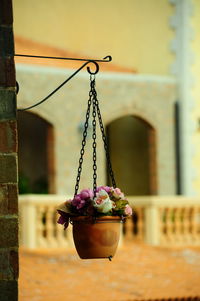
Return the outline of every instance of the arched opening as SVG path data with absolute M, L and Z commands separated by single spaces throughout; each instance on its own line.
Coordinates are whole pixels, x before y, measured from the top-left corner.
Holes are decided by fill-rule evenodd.
M 157 193 L 156 161 L 156 147 L 155 130 L 147 122 L 140 118 L 132 116 L 127 116 L 116 119 L 107 126 L 107 130 L 110 154 L 114 172 L 115 174 L 117 185 L 128 195 L 149 195 Z M 111 184 L 108 178 L 108 184 Z
M 54 167 L 54 145 L 53 126 L 49 123 L 35 114 L 27 112 L 18 112 L 18 139 L 19 143 L 18 147 L 19 169 L 19 193 L 37 193 L 41 194 L 50 193 L 55 193 L 54 174 L 55 176 Z

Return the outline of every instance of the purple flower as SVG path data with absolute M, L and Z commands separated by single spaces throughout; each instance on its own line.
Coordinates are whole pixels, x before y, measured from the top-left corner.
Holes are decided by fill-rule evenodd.
M 99 188 L 98 186 L 96 190 L 97 194 L 100 190 L 103 190 L 107 192 L 108 193 L 110 193 L 111 189 L 111 187 L 107 186 L 99 186 Z
M 83 198 L 82 200 L 80 194 L 79 194 L 77 195 L 76 195 L 74 199 L 72 201 L 72 205 L 78 210 L 84 207 L 86 203 L 86 202 Z
M 61 214 L 57 222 L 58 224 L 62 224 L 63 225 L 66 221 L 66 220 Z
M 81 199 L 85 199 L 83 200 L 88 199 L 90 199 L 88 198 L 92 199 L 94 195 L 92 190 L 90 189 L 84 189 L 80 192 L 79 196 L 80 194 Z
M 60 210 L 57 210 L 60 215 L 59 219 L 58 219 L 57 223 L 60 224 L 64 225 L 64 229 L 66 229 L 68 227 L 69 223 L 69 216 L 64 212 Z

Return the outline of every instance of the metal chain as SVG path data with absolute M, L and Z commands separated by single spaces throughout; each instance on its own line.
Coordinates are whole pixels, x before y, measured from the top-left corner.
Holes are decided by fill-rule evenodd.
M 96 116 L 98 115 L 99 124 L 102 135 L 102 139 L 104 144 L 104 147 L 106 154 L 107 163 L 109 171 L 109 174 L 111 178 L 112 184 L 113 187 L 116 188 L 116 184 L 110 158 L 107 141 L 104 128 L 100 110 L 99 106 L 99 102 L 97 98 L 97 93 L 95 87 L 95 77 L 90 76 L 90 86 L 91 88 L 89 93 L 89 97 L 87 110 L 86 115 L 86 120 L 84 126 L 83 136 L 79 162 L 78 173 L 76 180 L 75 190 L 74 197 L 78 192 L 79 186 L 82 169 L 83 158 L 85 149 L 87 134 L 88 127 L 89 123 L 90 113 L 91 103 L 92 105 L 92 115 L 93 119 L 92 120 L 93 132 L 92 137 L 93 141 L 92 145 L 93 149 L 93 186 L 94 196 L 96 191 L 97 185 L 97 154 L 96 150 L 97 146 L 96 138 L 97 140 L 96 131 Z
M 96 100 L 93 94 L 93 111 L 92 113 L 93 119 L 92 123 L 93 127 L 93 136 L 92 134 L 93 142 L 92 146 L 93 148 L 93 188 L 94 194 L 95 196 L 97 185 L 97 162 L 96 164 L 97 159 L 96 146 L 97 148 L 96 137 Z M 93 81 L 93 84 L 95 84 L 95 81 Z M 93 93 L 93 89 L 92 92 Z
M 79 161 L 78 172 L 76 180 L 75 190 L 74 197 L 78 192 L 80 180 L 81 173 L 82 171 L 82 167 L 83 159 L 85 148 L 86 143 L 87 133 L 89 122 L 90 112 L 90 108 L 91 106 L 93 93 L 92 92 L 92 86 L 91 89 L 89 93 L 89 97 L 87 110 L 86 115 L 86 121 L 85 121 L 83 134 L 82 145 L 80 152 L 80 157 Z
M 114 173 L 112 167 L 109 151 L 108 146 L 107 139 L 105 133 L 105 131 L 103 123 L 99 106 L 99 102 L 97 98 L 96 99 L 96 103 L 97 111 L 99 122 L 100 128 L 102 135 L 102 139 L 104 143 L 104 147 L 106 155 L 108 170 L 109 168 L 110 179 L 111 177 L 112 185 L 115 189 L 116 187 L 116 182 L 114 177 Z
M 112 185 L 115 189 L 116 187 L 116 182 L 114 177 L 114 173 L 113 171 L 111 162 L 109 152 L 107 140 L 103 123 L 99 106 L 99 102 L 97 98 L 97 93 L 95 87 L 95 80 L 94 78 L 94 83 L 92 87 L 92 91 L 94 99 L 95 99 L 95 103 L 98 116 L 99 124 L 102 135 L 102 139 L 104 144 L 105 154 L 106 152 L 107 165 L 109 170 L 109 174 L 112 182 Z

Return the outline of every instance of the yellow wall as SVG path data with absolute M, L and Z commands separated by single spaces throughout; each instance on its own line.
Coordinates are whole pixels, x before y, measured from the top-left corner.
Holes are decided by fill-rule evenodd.
M 173 13 L 174 7 L 170 5 L 168 0 L 62 0 L 35 0 L 34 2 L 30 0 L 13 0 L 14 10 L 14 26 L 15 34 L 40 42 L 93 57 L 103 57 L 109 54 L 113 56 L 113 63 L 130 68 L 135 68 L 140 73 L 165 75 L 169 74 L 170 66 L 173 60 L 173 55 L 169 49 L 171 41 L 173 37 L 173 32 L 169 26 L 169 18 Z
M 192 116 L 193 121 L 197 124 L 198 120 L 200 117 L 200 87 L 199 83 L 200 75 L 200 41 L 199 37 L 200 31 L 200 1 L 198 0 L 193 0 L 194 8 L 194 15 L 192 19 L 192 25 L 194 30 L 195 36 L 195 38 L 192 43 L 192 49 L 194 53 L 195 62 L 192 67 L 192 72 L 194 76 L 194 85 L 192 93 L 192 95 L 194 99 L 195 105 Z M 197 171 L 197 176 L 193 183 L 195 191 L 200 195 L 200 129 L 194 133 L 193 138 L 195 153 L 193 161 L 194 166 Z

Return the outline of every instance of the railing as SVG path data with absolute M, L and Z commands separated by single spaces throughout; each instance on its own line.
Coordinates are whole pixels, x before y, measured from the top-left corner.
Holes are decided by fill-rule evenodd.
M 200 199 L 180 196 L 146 196 L 144 197 L 130 197 L 129 201 L 132 207 L 135 208 L 135 216 L 133 216 L 133 226 L 130 225 L 130 221 L 128 221 L 129 225 L 129 237 L 134 237 L 144 240 L 147 244 L 167 246 L 196 245 L 200 245 Z
M 20 232 L 20 243 L 21 245 L 31 249 L 38 248 L 50 248 L 67 247 L 71 247 L 73 244 L 71 226 L 65 231 L 63 231 L 63 227 L 57 223 L 58 215 L 56 209 L 62 202 L 66 200 L 66 196 L 54 195 L 21 195 L 19 198 Z
M 168 197 L 164 196 L 146 196 L 136 197 L 132 196 L 128 197 L 130 204 L 134 210 L 134 214 L 132 218 L 128 219 L 124 225 L 122 244 L 123 240 L 136 241 L 143 241 L 148 244 L 153 245 L 171 246 L 192 245 L 190 246 L 200 245 L 200 199 L 191 198 L 179 196 Z M 71 226 L 64 232 L 61 226 L 56 223 L 58 217 L 56 211 L 56 207 L 66 199 L 66 196 L 56 195 L 21 195 L 19 198 L 20 224 L 20 237 L 21 245 L 30 248 L 48 248 L 69 247 L 73 246 Z

